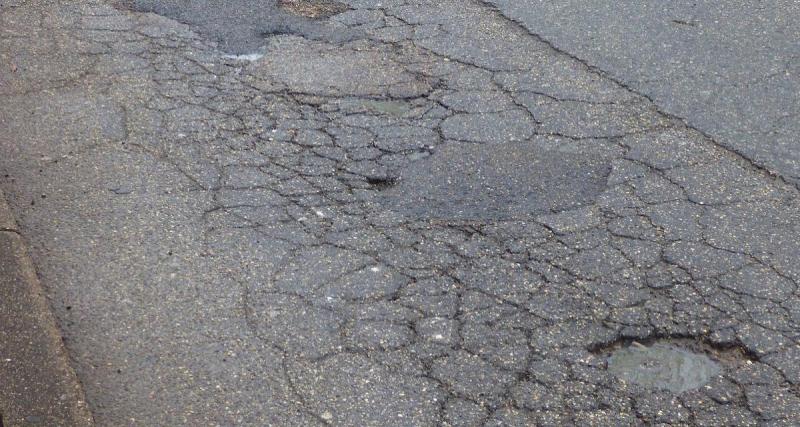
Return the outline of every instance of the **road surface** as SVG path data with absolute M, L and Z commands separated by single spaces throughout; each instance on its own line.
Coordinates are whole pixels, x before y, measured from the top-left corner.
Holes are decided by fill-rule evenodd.
M 722 145 L 751 159 L 761 167 L 797 185 L 800 180 L 800 55 L 800 2 L 789 0 L 749 1 L 624 1 L 620 2 L 579 0 L 553 1 L 530 0 L 526 1 L 490 0 L 503 13 L 558 49 L 578 58 L 652 100 L 665 111 L 684 119 Z
M 243 9 L 248 1 L 213 10 L 208 2 L 131 2 L 112 4 L 101 0 L 33 2 L 13 1 L 0 4 L 0 182 L 27 240 L 97 425 L 468 426 L 693 424 L 698 425 L 795 425 L 800 404 L 800 199 L 794 181 L 793 121 L 777 121 L 771 109 L 749 127 L 729 127 L 730 95 L 720 96 L 707 112 L 698 87 L 718 87 L 693 73 L 691 83 L 652 83 L 685 52 L 656 52 L 652 61 L 640 55 L 641 39 L 626 31 L 625 16 L 656 19 L 628 4 L 612 9 L 612 3 L 443 1 L 267 1 L 263 10 Z M 707 355 L 720 367 L 702 386 L 679 392 L 626 380 L 608 367 L 612 350 L 665 345 Z M 625 43 L 582 39 L 593 11 L 597 20 L 610 14 L 605 35 L 632 39 Z M 780 123 L 788 139 L 761 145 L 740 137 Z M 765 98 L 787 114 L 796 107 L 782 85 L 765 83 L 777 95 Z M 696 32 L 697 13 L 725 9 L 698 4 L 688 16 L 668 17 Z M 791 34 L 774 51 L 792 58 Z M 794 20 L 792 4 L 773 13 Z

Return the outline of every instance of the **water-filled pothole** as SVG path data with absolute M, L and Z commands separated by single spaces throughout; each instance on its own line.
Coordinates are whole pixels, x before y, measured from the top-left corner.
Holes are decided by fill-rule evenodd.
M 608 371 L 624 381 L 655 389 L 665 389 L 677 394 L 699 388 L 706 384 L 713 378 L 721 374 L 726 367 L 734 367 L 740 363 L 750 360 L 749 356 L 744 350 L 734 347 L 718 348 L 703 342 L 691 339 L 667 339 L 650 341 L 644 344 L 635 341 L 619 342 L 594 352 L 607 357 Z

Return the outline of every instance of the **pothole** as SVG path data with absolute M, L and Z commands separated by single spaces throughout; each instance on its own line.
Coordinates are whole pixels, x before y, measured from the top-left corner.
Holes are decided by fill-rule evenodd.
M 279 0 L 278 5 L 283 9 L 293 14 L 313 19 L 323 19 L 346 11 L 349 8 L 344 4 L 339 2 L 327 0 Z
M 621 341 L 593 352 L 607 357 L 608 371 L 624 381 L 653 389 L 665 389 L 677 394 L 702 387 L 714 377 L 721 374 L 725 368 L 734 368 L 738 365 L 753 360 L 743 349 L 736 347 L 716 347 L 700 341 L 691 339 L 664 339 L 644 342 L 630 341 Z
M 382 191 L 391 188 L 397 184 L 397 179 L 390 177 L 367 177 L 366 179 L 368 184 L 375 190 Z

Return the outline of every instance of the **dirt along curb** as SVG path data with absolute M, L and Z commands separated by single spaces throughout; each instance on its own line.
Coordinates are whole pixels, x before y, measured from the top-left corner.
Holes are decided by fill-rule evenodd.
M 4 194 L 0 190 L 0 426 L 94 426 L 91 414 L 87 407 L 82 389 L 71 366 L 58 329 L 28 253 L 13 216 L 6 203 Z

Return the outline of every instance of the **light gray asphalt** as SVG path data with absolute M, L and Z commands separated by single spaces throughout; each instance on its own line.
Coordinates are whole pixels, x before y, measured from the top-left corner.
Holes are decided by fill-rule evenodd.
M 298 18 L 310 32 L 255 34 L 238 9 L 199 7 L 163 15 L 114 8 L 103 0 L 1 3 L 0 12 L 0 182 L 27 238 L 89 404 L 99 425 L 457 426 L 598 425 L 795 425 L 800 423 L 800 197 L 797 190 L 664 112 L 664 108 L 547 44 L 484 2 L 439 0 L 346 1 L 348 10 L 325 19 Z M 618 349 L 663 345 L 706 354 L 721 368 L 706 384 L 686 391 L 627 381 L 631 377 L 608 369 L 608 354 Z M 314 12 L 325 3 L 296 1 L 278 14 Z M 252 62 L 229 57 L 255 49 L 264 55 Z M 353 39 L 330 37 L 332 28 L 347 28 Z M 260 25 L 271 27 L 275 9 L 267 9 Z M 211 27 L 193 18 L 214 15 Z
M 587 0 L 488 0 L 507 16 L 561 49 L 582 59 L 651 98 L 663 109 L 680 117 L 726 146 L 741 153 L 761 166 L 800 185 L 800 42 L 800 3 L 794 0 L 736 1 L 681 0 L 665 2 L 658 0 L 633 1 Z

